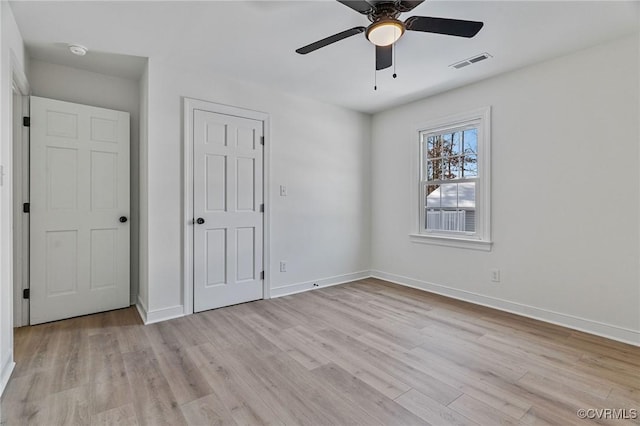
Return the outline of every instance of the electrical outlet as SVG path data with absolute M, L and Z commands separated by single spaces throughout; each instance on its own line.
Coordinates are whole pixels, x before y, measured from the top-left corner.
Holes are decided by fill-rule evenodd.
M 281 261 L 280 264 L 280 272 L 287 272 L 287 263 L 283 261 Z
M 318 284 L 317 283 L 313 283 L 313 287 L 318 287 Z
M 280 185 L 280 196 L 287 196 L 287 187 L 284 185 Z
M 491 272 L 491 281 L 494 282 L 500 282 L 500 270 L 498 269 L 492 269 Z

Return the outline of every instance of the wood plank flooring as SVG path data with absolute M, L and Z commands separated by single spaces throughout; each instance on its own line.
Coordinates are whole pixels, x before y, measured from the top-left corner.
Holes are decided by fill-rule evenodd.
M 571 425 L 592 422 L 577 418 L 577 409 L 624 409 L 628 418 L 640 407 L 640 348 L 373 279 L 369 279 L 282 298 L 237 305 L 143 327 L 135 308 L 131 308 L 15 330 L 16 368 L 1 401 L 2 425 L 211 425 L 215 424 L 326 425 L 486 425 L 509 424 Z M 640 424 L 639 419 L 609 419 L 593 420 L 599 424 Z

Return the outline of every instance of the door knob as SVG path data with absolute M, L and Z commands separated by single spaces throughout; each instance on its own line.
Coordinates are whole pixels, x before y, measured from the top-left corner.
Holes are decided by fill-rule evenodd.
M 196 219 L 197 224 L 204 224 L 205 222 L 206 221 L 202 218 L 197 218 L 197 221 Z
M 127 220 L 128 220 L 126 216 L 121 216 L 119 219 L 120 222 L 123 223 L 127 222 Z

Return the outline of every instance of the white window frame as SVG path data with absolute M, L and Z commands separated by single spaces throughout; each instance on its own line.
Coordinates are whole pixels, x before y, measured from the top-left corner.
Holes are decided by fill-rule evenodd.
M 411 207 L 413 228 L 409 236 L 412 242 L 417 243 L 490 251 L 492 246 L 491 235 L 491 169 L 490 165 L 491 153 L 491 107 L 485 107 L 475 110 L 436 119 L 416 127 L 413 139 L 412 160 L 412 203 Z M 426 231 L 425 226 L 425 209 L 424 192 L 422 188 L 424 165 L 423 141 L 421 137 L 422 133 L 442 133 L 450 130 L 462 128 L 466 126 L 472 126 L 478 129 L 477 140 L 478 147 L 477 158 L 478 176 L 476 192 L 476 231 L 472 233 L 451 232 L 436 230 Z

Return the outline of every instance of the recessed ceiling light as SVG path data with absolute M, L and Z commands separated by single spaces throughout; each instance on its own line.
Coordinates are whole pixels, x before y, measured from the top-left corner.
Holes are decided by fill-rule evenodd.
M 72 53 L 78 56 L 83 56 L 87 53 L 88 49 L 85 47 L 81 45 L 75 44 L 71 44 L 67 46 L 71 52 Z

